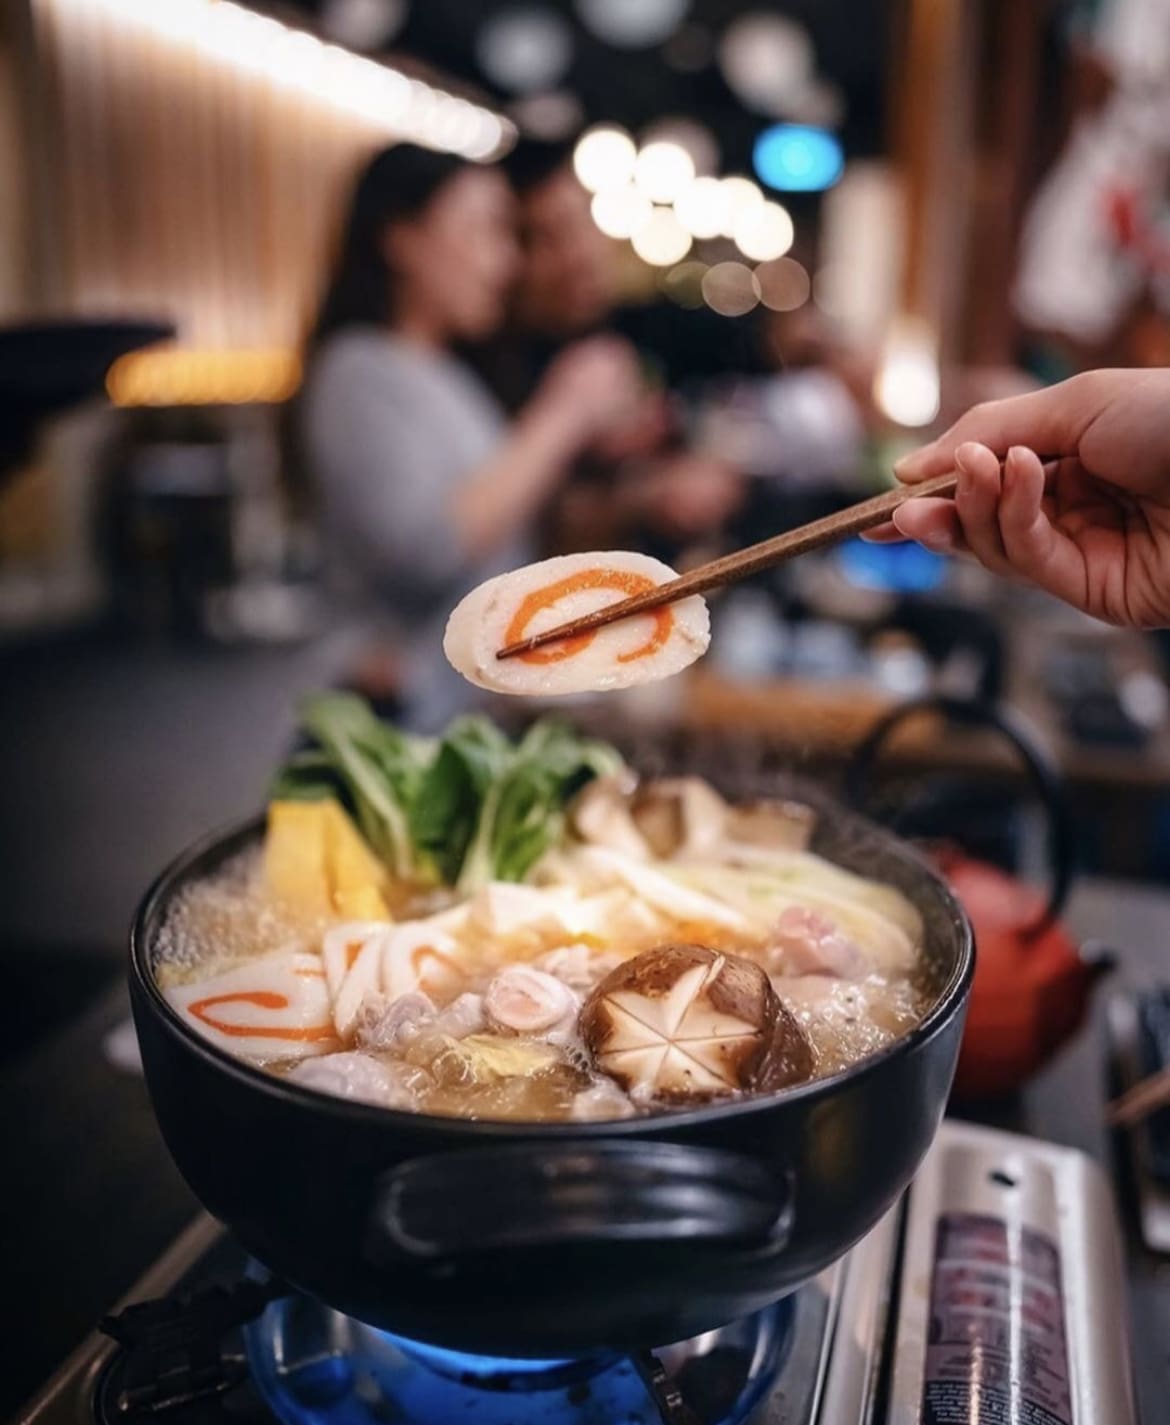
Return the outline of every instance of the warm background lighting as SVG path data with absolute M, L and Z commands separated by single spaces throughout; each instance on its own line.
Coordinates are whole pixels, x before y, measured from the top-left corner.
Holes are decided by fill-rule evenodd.
M 120 407 L 279 403 L 293 396 L 301 381 L 301 366 L 295 351 L 198 351 L 168 349 L 129 354 L 116 362 L 107 376 L 107 391 L 114 404 Z
M 632 180 L 637 154 L 637 149 L 630 135 L 620 128 L 606 125 L 592 127 L 577 141 L 573 158 L 574 170 L 579 180 L 588 191 L 596 193 L 608 188 L 621 187 Z
M 174 326 L 180 347 L 191 353 L 233 353 L 235 366 L 184 368 L 178 390 L 210 381 L 214 400 L 232 401 L 252 383 L 263 400 L 289 384 L 279 362 L 255 362 L 255 353 L 287 353 L 298 345 L 317 297 L 337 218 L 357 166 L 375 148 L 402 138 L 485 161 L 515 141 L 513 122 L 475 102 L 226 0 L 31 0 L 38 48 L 55 79 L 54 158 L 43 176 L 58 214 L 59 242 L 44 256 L 44 285 L 57 311 L 85 318 L 128 312 Z M 114 382 L 115 399 L 154 400 L 154 384 L 140 374 L 180 367 L 123 367 Z
M 636 185 L 653 203 L 671 204 L 691 183 L 695 175 L 693 159 L 685 149 L 672 141 L 657 141 L 647 145 L 639 152 L 635 163 L 634 176 Z
M 771 310 L 781 312 L 793 311 L 801 307 L 810 299 L 811 281 L 808 273 L 801 263 L 791 258 L 782 257 L 776 260 L 764 263 L 755 269 L 762 303 Z
M 640 146 L 645 147 L 656 142 L 669 142 L 682 148 L 690 157 L 695 174 L 712 175 L 717 171 L 719 163 L 719 147 L 716 139 L 710 128 L 697 120 L 683 116 L 671 116 L 655 121 L 640 133 Z
M 764 202 L 763 194 L 757 184 L 742 175 L 731 175 L 720 180 L 725 202 L 725 222 L 722 234 L 728 237 L 734 237 L 736 224 L 746 210 L 759 206 Z
M 670 209 L 655 208 L 649 220 L 632 236 L 632 244 L 639 257 L 652 266 L 669 266 L 680 261 L 689 252 L 692 242 L 690 234 L 684 229 Z
M 511 123 L 484 108 L 370 60 L 226 0 L 35 0 L 34 8 L 73 27 L 88 16 L 92 25 L 112 21 L 142 30 L 213 61 L 219 67 L 236 69 L 379 125 L 388 134 L 481 161 L 496 156 L 515 139 Z
M 795 237 L 793 221 L 785 208 L 776 203 L 764 202 L 757 205 L 750 205 L 742 209 L 735 220 L 734 237 L 737 246 L 746 257 L 758 262 L 770 261 L 780 257 L 791 247 Z
M 682 226 L 696 239 L 709 240 L 722 235 L 729 221 L 730 199 L 721 182 L 714 177 L 696 177 L 677 197 L 674 204 L 675 214 Z
M 927 324 L 908 318 L 902 318 L 894 323 L 884 349 L 880 368 L 875 381 L 874 394 L 877 405 L 892 422 L 908 428 L 919 428 L 930 424 L 938 416 L 940 405 L 940 382 L 937 352 L 933 336 Z
M 730 261 L 713 265 L 703 277 L 701 287 L 703 298 L 710 308 L 721 315 L 731 317 L 746 315 L 756 307 L 760 300 L 760 288 L 754 273 L 742 263 Z
M 653 206 L 647 197 L 630 184 L 619 188 L 608 188 L 594 195 L 591 206 L 592 216 L 598 228 L 608 236 L 617 239 L 630 239 L 650 221 L 654 211 Z

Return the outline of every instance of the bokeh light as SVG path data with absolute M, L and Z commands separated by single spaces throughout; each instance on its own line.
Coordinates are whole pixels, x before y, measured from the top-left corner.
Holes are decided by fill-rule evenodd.
M 319 22 L 323 33 L 349 48 L 363 51 L 376 50 L 388 44 L 402 27 L 407 15 L 407 0 L 325 0 L 320 12 Z
M 664 42 L 678 29 L 689 8 L 689 0 L 576 0 L 576 7 L 581 20 L 594 34 L 611 45 L 622 48 L 646 48 Z
M 581 136 L 576 145 L 573 158 L 574 171 L 585 188 L 595 193 L 610 187 L 620 187 L 628 183 L 633 175 L 637 152 L 636 146 L 628 133 L 614 126 L 604 125 L 594 127 Z
M 661 289 L 669 299 L 681 307 L 688 309 L 696 309 L 703 306 L 702 281 L 708 269 L 707 264 L 693 260 L 678 264 L 663 275 L 660 282 Z
M 744 104 L 765 114 L 779 117 L 788 113 L 788 104 L 809 85 L 815 71 L 815 56 L 812 42 L 806 30 L 793 19 L 756 11 L 740 17 L 727 28 L 720 45 L 719 63 L 728 85 Z
M 919 428 L 930 424 L 938 415 L 940 407 L 940 378 L 936 344 L 929 328 L 923 321 L 904 318 L 894 323 L 884 349 L 874 385 L 874 396 L 879 409 L 894 423 L 909 428 Z
M 726 206 L 724 225 L 722 231 L 724 236 L 734 237 L 736 223 L 742 214 L 749 209 L 763 205 L 765 200 L 759 186 L 751 180 L 741 175 L 731 175 L 720 180 Z
M 824 190 L 838 181 L 843 170 L 844 161 L 842 148 L 835 136 L 823 129 L 805 125 L 779 124 L 766 129 L 758 136 L 753 149 L 753 164 L 758 177 L 770 187 L 779 191 L 812 192 Z
M 691 182 L 695 174 L 693 161 L 685 149 L 673 142 L 659 141 L 646 145 L 637 155 L 634 171 L 635 184 L 653 203 L 672 203 Z
M 803 265 L 794 259 L 785 256 L 759 265 L 755 273 L 759 287 L 762 304 L 774 311 L 786 312 L 798 309 L 809 300 L 811 289 L 810 277 Z
M 705 176 L 696 178 L 679 194 L 674 203 L 675 214 L 683 227 L 697 239 L 704 240 L 723 235 L 729 223 L 730 198 L 721 180 Z
M 631 184 L 618 188 L 605 189 L 594 195 L 591 205 L 593 220 L 602 232 L 615 239 L 628 239 L 641 230 L 650 220 L 654 211 L 653 206 L 648 198 Z
M 783 256 L 792 245 L 795 235 L 793 222 L 786 209 L 777 203 L 765 202 L 744 208 L 736 218 L 733 236 L 737 246 L 745 256 L 757 262 L 767 262 Z
M 532 93 L 556 84 L 568 69 L 573 53 L 572 35 L 565 21 L 552 11 L 531 6 L 518 6 L 500 11 L 485 22 L 476 36 L 476 58 L 484 74 L 496 84 L 515 93 Z
M 760 300 L 760 288 L 754 273 L 742 263 L 730 261 L 717 264 L 709 268 L 702 278 L 701 289 L 703 298 L 709 307 L 718 314 L 731 317 L 746 315 L 756 307 Z
M 164 5 L 141 0 L 105 0 L 101 8 L 130 18 L 148 33 L 190 44 L 193 53 L 242 73 L 264 78 L 281 91 L 308 95 L 345 113 L 355 115 L 397 140 L 407 139 L 433 148 L 456 152 L 477 162 L 497 158 L 515 142 L 515 125 L 485 108 L 447 93 L 420 79 L 410 79 L 394 69 L 227 0 L 168 0 Z
M 679 223 L 672 210 L 665 208 L 655 208 L 649 219 L 632 237 L 632 244 L 635 251 L 642 260 L 653 266 L 672 266 L 686 256 L 692 245 L 691 235 Z
M 670 142 L 683 149 L 690 156 L 695 174 L 710 175 L 717 170 L 719 162 L 719 146 L 713 133 L 706 125 L 690 118 L 678 116 L 670 116 L 656 121 L 641 132 L 638 139 L 643 148 L 657 142 Z
M 269 403 L 278 403 L 290 398 L 299 387 L 303 372 L 297 352 L 289 350 L 196 350 L 165 347 L 124 355 L 111 366 L 105 385 L 112 402 L 119 407 Z

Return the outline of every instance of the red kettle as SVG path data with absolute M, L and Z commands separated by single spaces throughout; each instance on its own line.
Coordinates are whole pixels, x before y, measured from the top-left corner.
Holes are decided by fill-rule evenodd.
M 994 730 L 1015 748 L 1034 795 L 1046 811 L 1053 881 L 1047 895 L 992 864 L 969 855 L 955 843 L 933 841 L 924 849 L 960 899 L 974 927 L 976 950 L 975 973 L 954 1090 L 957 1097 L 970 1100 L 1004 1095 L 1017 1089 L 1039 1070 L 1083 1025 L 1093 984 L 1112 963 L 1106 954 L 1084 954 L 1059 919 L 1072 880 L 1073 828 L 1061 779 L 1035 742 L 1001 709 L 989 703 L 934 696 L 903 703 L 882 718 L 857 749 L 846 776 L 846 796 L 860 808 L 874 760 L 896 727 L 915 716 L 931 712 L 955 726 Z

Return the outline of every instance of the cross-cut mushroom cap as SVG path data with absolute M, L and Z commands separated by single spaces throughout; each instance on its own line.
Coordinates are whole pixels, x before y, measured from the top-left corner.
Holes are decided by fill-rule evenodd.
M 780 1001 L 762 968 L 751 960 L 699 946 L 673 944 L 646 951 L 618 967 L 597 986 L 584 1006 L 580 1020 L 581 1034 L 598 1067 L 640 1097 L 703 1097 L 756 1088 L 774 1089 L 811 1075 L 813 1054 L 799 1026 Z

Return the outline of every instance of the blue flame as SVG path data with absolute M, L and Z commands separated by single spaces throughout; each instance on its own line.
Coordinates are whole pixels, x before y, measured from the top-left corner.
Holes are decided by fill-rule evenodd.
M 395 1336 L 388 1333 L 380 1333 L 405 1355 L 418 1361 L 429 1369 L 449 1379 L 462 1382 L 515 1380 L 525 1383 L 523 1388 L 538 1387 L 542 1378 L 579 1377 L 595 1373 L 609 1363 L 607 1357 L 595 1361 L 568 1358 L 558 1359 L 538 1359 L 480 1355 L 446 1348 Z

